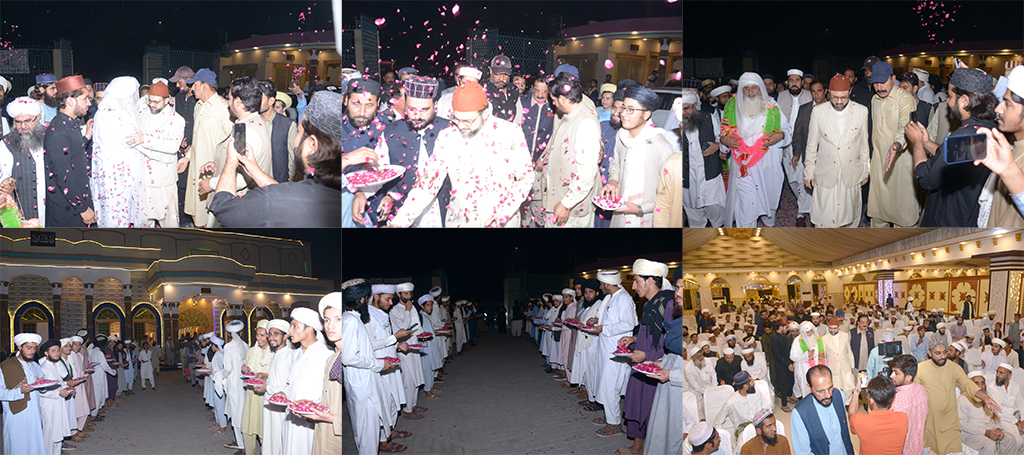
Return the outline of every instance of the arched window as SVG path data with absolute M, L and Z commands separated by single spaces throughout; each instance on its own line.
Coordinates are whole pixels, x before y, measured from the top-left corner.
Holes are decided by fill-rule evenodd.
M 686 289 L 696 289 L 700 288 L 700 286 L 698 282 L 692 279 L 688 278 L 684 279 L 683 288 Z
M 912 279 L 918 279 L 922 278 L 922 275 L 919 273 L 914 272 L 916 273 L 912 273 L 909 278 Z
M 803 282 L 802 278 L 798 277 L 800 276 L 795 274 L 786 279 L 787 284 L 802 284 Z
M 714 288 L 719 287 L 729 287 L 729 283 L 721 277 L 717 277 L 710 283 L 710 287 Z
M 854 282 L 864 282 L 866 281 L 865 277 L 861 274 L 858 274 L 854 276 L 851 281 Z
M 41 323 L 45 323 L 49 320 L 42 311 L 36 308 L 31 308 L 22 315 L 21 320 L 21 329 L 20 333 L 37 333 L 37 324 Z M 47 332 L 38 334 L 48 336 Z
M 820 274 L 816 274 L 812 279 L 812 283 L 819 284 L 823 284 L 827 283 L 827 281 L 824 276 Z

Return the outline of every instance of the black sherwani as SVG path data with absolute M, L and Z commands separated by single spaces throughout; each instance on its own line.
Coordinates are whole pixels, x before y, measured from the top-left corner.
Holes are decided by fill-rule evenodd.
M 90 161 L 85 150 L 86 139 L 83 137 L 79 120 L 71 118 L 62 112 L 58 112 L 49 125 L 44 139 L 46 180 L 46 227 L 87 227 L 80 215 L 93 207 L 93 200 L 90 190 Z

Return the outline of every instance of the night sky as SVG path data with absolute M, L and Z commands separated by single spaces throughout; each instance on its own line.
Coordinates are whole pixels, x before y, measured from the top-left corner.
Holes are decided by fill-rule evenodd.
M 722 1 L 688 0 L 684 2 L 684 57 L 702 58 L 719 57 L 742 57 L 744 51 L 756 51 L 761 71 L 781 76 L 791 67 L 810 72 L 815 54 L 825 54 L 862 59 L 873 54 L 885 57 L 879 53 L 884 49 L 929 43 L 928 38 L 918 13 L 912 9 L 919 3 L 915 1 L 769 1 Z M 954 4 L 961 6 L 942 27 L 935 28 L 936 40 L 957 42 L 1024 39 L 1024 3 L 1018 0 L 998 1 L 934 2 L 943 4 L 942 9 L 952 11 Z M 745 27 L 729 27 L 738 21 L 751 24 Z
M 248 38 L 253 34 L 264 35 L 312 30 L 333 29 L 330 0 L 312 1 L 265 0 L 217 1 L 178 0 L 174 1 L 40 1 L 2 0 L 0 15 L 0 48 L 33 45 L 52 46 L 54 40 L 68 39 L 74 48 L 74 71 L 96 81 L 109 81 L 115 77 L 125 75 L 141 78 L 145 45 L 158 44 L 197 51 L 214 52 L 227 34 L 227 42 Z
M 466 0 L 450 1 L 403 1 L 395 2 L 344 0 L 341 23 L 349 28 L 360 14 L 376 20 L 382 17 L 385 21 L 379 30 L 382 60 L 394 60 L 396 70 L 406 66 L 414 66 L 423 74 L 436 76 L 445 72 L 444 66 L 452 67 L 465 56 L 464 51 L 456 51 L 457 47 L 466 43 L 469 30 L 496 28 L 503 34 L 509 33 L 532 37 L 553 38 L 558 35 L 560 21 L 567 28 L 586 24 L 590 21 L 604 21 L 629 18 L 658 17 L 680 17 L 681 11 L 680 0 L 670 4 L 665 0 L 520 1 L 489 0 L 485 1 Z M 453 18 L 451 11 L 457 3 L 460 9 L 458 15 Z M 433 60 L 425 60 L 436 51 L 441 51 Z
M 342 275 L 345 280 L 359 277 L 372 278 L 383 276 L 428 275 L 435 269 L 446 269 L 450 293 L 486 301 L 502 301 L 505 271 L 517 271 L 540 274 L 572 274 L 575 267 L 604 259 L 635 255 L 677 252 L 681 261 L 682 235 L 678 229 L 557 229 L 531 230 L 479 229 L 445 230 L 433 229 L 393 231 L 395 230 L 343 230 Z
M 310 245 L 311 255 L 311 276 L 318 279 L 334 280 L 336 289 L 340 292 L 340 283 L 341 269 L 340 258 L 341 242 L 339 229 L 267 229 L 224 229 L 224 231 L 304 241 L 302 242 Z

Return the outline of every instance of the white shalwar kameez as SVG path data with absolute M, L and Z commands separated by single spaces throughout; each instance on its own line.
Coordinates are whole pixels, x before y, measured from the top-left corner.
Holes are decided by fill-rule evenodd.
M 342 314 L 342 330 L 346 335 L 341 351 L 346 402 L 354 438 L 359 454 L 377 454 L 379 446 L 378 435 L 382 426 L 389 430 L 389 418 L 381 413 L 388 398 L 380 373 L 384 365 L 384 361 L 380 359 L 371 344 L 370 337 L 360 318 L 359 312 L 347 311 Z
M 241 447 L 243 446 L 242 435 L 240 429 L 244 409 L 245 395 L 245 388 L 241 376 L 241 368 L 244 363 L 249 346 L 235 333 L 231 342 L 226 343 L 222 352 L 224 356 L 224 367 L 213 380 L 221 380 L 225 393 L 225 412 L 235 434 L 237 444 Z
M 596 395 L 598 379 L 601 366 L 597 358 L 597 353 L 600 349 L 599 344 L 599 333 L 592 336 L 590 345 L 586 347 L 584 354 L 587 357 L 586 361 L 587 369 L 584 379 L 589 401 L 597 401 Z M 598 318 L 598 322 L 594 326 L 604 324 L 605 311 L 611 299 L 612 295 L 606 295 L 600 302 L 594 305 L 595 310 L 590 317 Z M 585 324 L 585 320 L 580 321 Z M 614 352 L 614 348 L 613 350 L 608 353 Z
M 688 142 L 689 164 L 688 188 L 684 188 L 682 195 L 684 210 L 687 214 L 688 226 L 692 228 L 704 228 L 710 220 L 711 227 L 722 227 L 724 223 L 726 193 L 723 178 L 721 174 L 710 180 L 705 180 L 704 157 L 702 153 L 698 130 L 684 132 Z M 720 129 L 714 128 L 716 141 L 720 135 Z
M 169 228 L 178 227 L 177 154 L 184 136 L 185 120 L 175 112 L 173 106 L 167 105 L 160 113 L 152 114 L 148 106 L 144 107 L 140 114 L 140 123 L 144 136 L 144 142 L 137 148 L 144 155 L 142 163 L 144 182 L 143 216 L 147 227 L 156 227 L 156 222 L 160 221 L 160 227 Z
M 65 403 L 67 410 L 66 414 L 69 426 L 69 430 L 65 436 L 73 436 L 78 430 L 75 400 L 77 393 L 69 396 Z M 74 371 L 68 358 L 61 357 L 63 358 L 56 363 L 58 372 L 61 378 L 75 378 Z
M 2 371 L 0 371 L 0 399 L 3 411 L 3 445 L 5 454 L 16 455 L 30 455 L 48 453 L 48 447 L 52 445 L 45 442 L 41 415 L 39 391 L 35 389 L 28 394 L 29 400 L 26 408 L 14 415 L 10 408 L 10 402 L 25 398 L 19 387 L 7 390 Z M 30 384 L 36 382 L 38 378 L 44 377 L 38 363 L 19 360 L 24 371 L 26 383 Z
M 269 403 L 269 399 L 275 394 L 283 391 L 287 388 L 292 362 L 292 349 L 289 342 L 285 340 L 284 345 L 275 351 L 269 364 L 267 384 L 267 390 L 264 396 L 265 404 L 263 408 L 263 430 L 262 451 L 263 455 L 279 455 L 283 454 L 282 429 L 286 414 L 285 407 Z
M 683 367 L 684 361 L 681 356 L 673 353 L 668 353 L 662 359 L 661 369 L 670 371 L 668 382 L 658 384 L 655 393 L 646 435 L 644 442 L 644 455 L 673 454 L 682 454 L 682 434 L 689 431 L 689 426 L 696 422 L 698 416 L 688 416 L 682 404 L 683 400 L 684 382 Z
M 321 401 L 324 388 L 324 371 L 326 367 L 327 359 L 333 355 L 333 351 L 328 348 L 319 335 L 318 340 L 304 350 L 300 347 L 294 350 L 291 371 L 289 377 L 289 384 L 284 394 L 292 401 L 307 400 L 317 403 Z M 307 419 L 289 412 L 285 420 L 282 431 L 283 455 L 307 455 L 312 453 L 314 434 L 314 424 Z M 369 353 L 373 349 L 368 346 L 365 352 Z
M 105 360 L 105 355 L 101 349 L 95 346 L 88 348 L 88 357 L 86 360 L 89 364 L 94 363 L 99 363 L 94 368 L 95 371 L 89 375 L 89 379 L 93 381 L 94 400 L 96 408 L 91 410 L 90 415 L 96 417 L 98 413 L 106 404 L 106 400 L 109 399 L 108 392 L 106 374 L 114 374 L 114 370 L 109 367 Z
M 451 337 L 441 336 L 436 333 L 437 330 L 441 330 L 444 326 L 444 319 L 445 319 L 443 307 L 437 302 L 435 302 L 433 312 L 429 315 L 435 336 L 434 340 L 435 340 L 440 351 L 440 357 L 442 360 L 448 356 L 449 352 L 449 344 Z
M 435 335 L 428 341 L 422 343 L 428 347 L 420 352 L 424 354 L 421 358 L 421 363 L 424 379 L 424 390 L 428 391 L 433 389 L 435 371 L 443 367 L 443 363 L 439 346 L 438 337 L 435 332 L 430 315 L 421 312 L 421 318 L 424 332 L 430 333 Z
M 384 421 L 384 427 L 381 431 L 381 442 L 386 441 L 390 436 L 390 431 L 396 423 L 398 412 L 406 401 L 401 368 L 392 368 L 380 374 L 382 392 L 381 411 Z M 382 310 L 371 305 L 368 309 L 371 316 L 370 321 L 364 324 L 369 337 L 374 359 L 380 359 L 386 357 L 397 357 L 397 340 L 393 333 L 389 315 Z
M 61 443 L 65 437 L 71 435 L 67 411 L 67 405 L 64 397 L 60 396 L 60 392 L 65 386 L 57 364 L 49 361 L 45 357 L 38 362 L 44 378 L 59 381 L 50 387 L 39 390 L 39 407 L 42 423 L 44 441 L 47 455 L 59 455 L 61 451 Z
M 625 393 L 627 381 L 630 369 L 629 364 L 612 354 L 618 347 L 618 340 L 625 336 L 630 336 L 634 327 L 638 324 L 635 304 L 629 294 L 620 286 L 619 290 L 613 294 L 606 308 L 601 322 L 602 330 L 598 337 L 595 355 L 599 368 L 595 393 L 596 401 L 604 406 L 606 422 L 610 425 L 621 425 L 622 416 L 620 402 L 620 397 Z
M 138 149 L 127 145 L 126 139 L 140 129 L 137 109 L 139 84 L 133 77 L 123 76 L 114 79 L 108 86 L 94 118 L 93 150 L 90 186 L 94 201 L 93 207 L 98 219 L 97 225 L 104 228 L 141 226 L 144 183 L 142 165 L 143 156 Z
M 397 352 L 398 357 L 401 361 L 399 365 L 402 373 L 406 401 L 404 412 L 410 413 L 414 412 L 412 408 L 418 404 L 418 387 L 425 384 L 422 368 L 420 350 L 410 349 L 408 353 Z M 421 344 L 417 335 L 423 331 L 415 312 L 408 310 L 401 304 L 395 304 L 390 311 L 392 327 L 400 329 L 406 329 L 416 323 L 416 327 L 413 331 L 413 335 L 407 340 L 407 344 Z
M 457 308 L 452 311 L 452 317 L 455 318 L 453 325 L 455 332 L 455 349 L 456 353 L 460 353 L 464 344 L 465 344 L 467 340 L 466 331 L 464 323 L 464 314 L 462 308 Z
M 83 429 L 90 411 L 87 393 L 87 382 L 82 382 L 76 386 L 76 392 L 74 396 L 76 422 L 75 427 L 80 431 Z M 67 359 L 72 368 L 73 378 L 89 377 L 84 372 L 84 367 L 88 364 L 88 360 L 82 354 L 82 352 L 77 353 L 72 350 Z
M 218 426 L 223 429 L 227 429 L 227 417 L 225 413 L 226 391 L 224 381 L 216 379 L 224 367 L 223 351 L 217 351 L 214 356 L 210 366 L 211 372 L 210 388 L 212 392 L 212 405 Z
M 541 354 L 546 357 L 549 364 L 553 363 L 557 363 L 557 347 L 553 341 L 554 320 L 557 316 L 558 312 L 558 307 L 551 306 L 544 314 L 544 318 L 545 324 L 553 328 L 544 330 L 542 348 Z
M 581 330 L 578 330 L 576 342 L 573 352 L 573 368 L 570 372 L 569 381 L 572 384 L 585 384 L 585 377 L 588 366 L 588 358 L 586 348 L 591 345 L 596 336 Z M 581 323 L 585 323 L 591 317 L 598 307 L 597 303 L 577 313 L 577 318 Z
M 144 350 L 139 353 L 138 358 L 140 362 L 140 375 L 142 388 L 146 390 L 146 380 L 148 379 L 151 385 L 155 390 L 155 385 L 153 373 L 153 363 L 152 365 L 153 353 L 149 350 Z

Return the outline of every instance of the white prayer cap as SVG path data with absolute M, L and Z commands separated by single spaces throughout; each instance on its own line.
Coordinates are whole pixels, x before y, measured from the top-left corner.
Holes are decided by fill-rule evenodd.
M 733 355 L 735 352 L 733 348 L 731 348 L 727 347 L 723 349 L 723 355 Z
M 710 346 L 709 342 L 705 340 L 706 341 L 700 341 L 697 346 L 700 349 L 704 349 L 702 348 L 706 346 Z
M 634 274 L 644 276 L 658 276 L 664 278 L 668 275 L 668 266 L 663 263 L 648 260 L 643 258 L 639 258 L 634 262 L 632 267 Z
M 442 302 L 448 302 L 450 300 L 450 296 L 443 296 L 441 299 Z
M 622 281 L 620 274 L 617 270 L 602 270 L 598 272 L 598 276 L 597 278 L 600 282 L 612 285 L 620 285 Z
M 705 421 L 700 421 L 693 426 L 690 430 L 688 437 L 689 442 L 694 446 L 699 446 L 707 442 L 713 436 L 713 428 Z
M 33 333 L 19 333 L 16 335 L 14 335 L 14 345 L 19 346 L 26 343 L 34 343 L 38 344 L 43 342 L 43 338 L 37 334 Z
M 439 296 L 442 292 L 442 288 L 439 286 L 435 286 L 428 291 L 429 295 L 435 298 Z
M 887 330 L 882 333 L 881 338 L 882 342 L 890 342 L 894 340 L 895 339 L 895 335 L 891 331 Z
M 324 314 L 327 308 L 336 308 L 342 311 L 342 294 L 339 292 L 333 292 L 328 294 L 321 298 L 318 305 L 318 311 L 321 316 L 324 317 Z
M 5 78 L 1 76 L 0 77 L 0 85 L 3 85 L 3 89 L 5 92 L 9 92 L 11 88 L 11 83 Z
M 912 71 L 918 76 L 919 80 L 927 84 L 928 83 L 929 73 L 925 70 L 921 68 L 914 68 Z
M 819 317 L 822 315 L 818 312 L 812 312 L 811 315 L 813 317 Z
M 791 69 L 787 71 L 787 76 L 796 75 L 803 77 L 804 75 L 803 71 L 802 71 L 798 69 Z
M 697 93 L 692 90 L 684 89 L 681 97 L 679 98 L 683 104 L 696 104 L 699 99 Z
M 414 284 L 410 282 L 406 282 L 395 285 L 395 291 L 398 292 L 402 292 L 413 291 L 414 289 Z
M 696 355 L 701 350 L 701 346 L 697 346 L 691 347 L 688 351 L 689 356 L 692 357 Z
M 119 337 L 116 335 L 111 335 L 107 338 L 116 342 L 116 341 L 120 341 Z
M 74 342 L 84 343 L 84 339 L 81 337 L 76 335 L 69 338 Z
M 740 82 L 739 80 L 735 79 L 730 79 L 729 84 L 737 84 L 737 86 Z
M 946 324 L 943 322 L 941 322 L 936 325 L 937 330 L 938 329 L 942 329 L 946 327 Z
M 318 333 L 323 328 L 322 323 L 318 314 L 312 310 L 303 307 L 292 309 L 291 314 L 292 319 L 300 322 L 315 329 Z
M 60 339 L 60 346 L 62 347 L 65 345 L 72 343 L 72 340 L 69 336 L 69 338 L 64 338 Z
M 961 340 L 959 341 L 958 342 L 959 350 L 962 352 L 966 352 L 967 349 L 969 349 L 969 347 L 965 340 Z
M 976 377 L 984 377 L 984 373 L 979 370 L 975 370 L 968 373 L 968 379 L 972 379 Z
M 125 340 L 124 343 L 127 344 L 134 344 L 132 340 Z
M 903 325 L 905 326 L 901 329 L 905 332 L 911 332 L 909 331 L 913 330 L 913 324 L 911 323 L 912 324 Z
M 433 297 L 429 294 L 426 294 L 418 298 L 418 302 L 421 306 L 424 303 L 429 301 L 432 302 L 434 301 Z
M 725 339 L 727 342 L 730 339 L 736 339 L 736 336 L 734 334 L 730 334 L 726 336 Z
M 9 103 L 6 108 L 8 114 L 12 118 L 25 114 L 32 116 L 39 116 L 42 110 L 42 104 L 28 96 L 16 98 Z
M 168 80 L 164 78 L 159 77 L 157 78 L 152 79 L 151 84 L 157 84 L 158 82 L 162 82 L 166 85 L 169 86 L 171 85 L 169 81 Z
M 1024 96 L 1024 66 L 1017 66 L 1012 70 L 1008 76 L 1008 81 L 1007 88 L 1012 92 L 1023 98 Z
M 791 330 L 796 330 L 799 328 L 799 324 L 794 321 L 793 321 L 788 324 L 788 329 Z
M 290 325 L 288 322 L 282 319 L 274 319 L 267 323 L 266 327 L 268 331 L 273 328 L 277 329 L 282 332 L 286 334 L 288 333 Z
M 542 300 L 546 302 L 547 302 L 551 300 L 552 294 L 548 293 L 546 293 L 542 295 Z M 458 302 L 457 303 L 458 305 Z
M 222 348 L 224 344 L 224 340 L 219 337 L 215 336 L 211 336 L 211 342 L 219 348 Z
M 471 67 L 462 67 L 459 71 L 459 76 L 464 77 L 466 76 L 475 78 L 478 80 L 480 80 L 482 76 L 482 72 L 478 69 Z
M 997 368 L 1003 368 L 1010 372 L 1014 371 L 1013 370 L 1013 369 L 1009 364 L 1004 362 L 1005 363 L 1000 363 Z
M 741 354 L 743 355 L 752 354 L 754 351 L 753 347 L 749 347 L 741 350 Z
M 719 96 L 723 94 L 731 92 L 731 87 L 727 85 L 717 87 L 710 92 L 710 96 L 715 97 Z
M 707 308 L 701 310 L 702 313 L 710 313 L 710 312 Z
M 262 320 L 261 320 L 257 323 L 256 328 L 259 329 L 263 328 L 264 329 L 266 328 L 270 320 L 264 319 Z
M 372 294 L 395 294 L 396 290 L 396 286 L 389 284 L 382 284 L 378 285 L 372 285 L 371 290 Z
M 245 325 L 242 321 L 234 320 L 226 324 L 225 328 L 228 332 L 233 333 L 238 333 L 244 329 Z
M 564 289 L 560 292 L 564 295 L 575 295 L 575 291 L 569 288 L 562 288 Z
M 1001 339 L 997 338 L 996 338 L 992 340 L 993 345 L 994 344 L 998 344 L 1001 347 L 1005 348 L 1007 344 L 1006 342 Z
M 937 314 L 938 310 L 937 312 L 937 309 L 931 309 L 930 312 L 931 313 Z
M 556 294 L 558 295 L 553 295 L 552 298 L 554 300 L 560 301 L 560 302 L 564 301 L 563 298 L 564 297 L 560 294 Z

